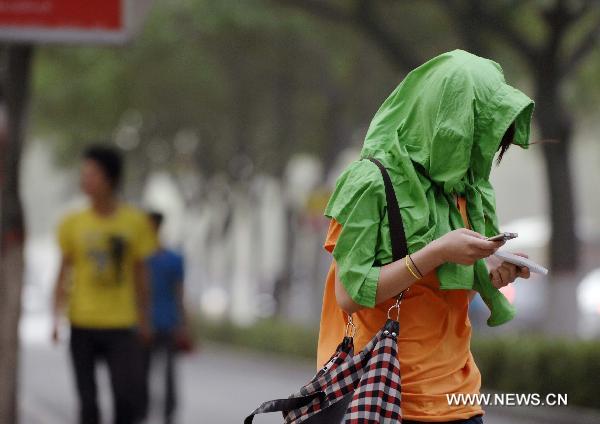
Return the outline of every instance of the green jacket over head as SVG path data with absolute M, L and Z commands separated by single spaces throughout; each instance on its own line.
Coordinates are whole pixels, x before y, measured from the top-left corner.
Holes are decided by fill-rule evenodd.
M 499 231 L 495 208 L 495 195 L 489 179 L 494 157 L 500 146 L 501 139 L 511 124 L 515 125 L 514 144 L 528 148 L 533 101 L 524 94 L 506 83 L 500 66 L 496 63 L 461 50 L 455 50 L 436 57 L 409 73 L 385 101 L 375 115 L 369 127 L 360 158 L 375 157 L 385 165 L 393 182 L 400 207 L 410 252 L 414 253 L 433 240 L 464 225 L 454 195 L 466 196 L 468 217 L 472 229 L 487 236 L 496 235 Z M 367 160 L 358 160 L 349 165 L 339 178 L 324 214 L 342 224 L 342 230 L 333 253 L 340 273 L 340 279 L 355 302 L 370 307 L 374 306 L 380 266 L 392 260 L 383 181 L 377 166 Z M 514 317 L 514 309 L 500 291 L 492 286 L 484 261 L 480 260 L 471 267 L 448 262 L 437 269 L 441 289 L 476 289 L 492 312 L 487 325 L 501 325 Z

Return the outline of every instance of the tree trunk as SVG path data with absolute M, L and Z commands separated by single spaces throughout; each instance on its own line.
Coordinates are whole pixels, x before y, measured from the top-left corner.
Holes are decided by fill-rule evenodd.
M 536 93 L 536 114 L 543 140 L 555 140 L 555 142 L 543 144 L 549 195 L 548 202 L 550 209 L 550 227 L 552 231 L 549 246 L 549 259 L 550 270 L 544 326 L 547 333 L 567 336 L 576 332 L 578 320 L 578 309 L 576 295 L 577 271 L 579 255 L 579 245 L 575 230 L 576 221 L 574 187 L 570 163 L 570 151 L 573 123 L 562 103 L 558 90 L 560 81 L 553 76 L 552 70 L 558 67 L 543 66 L 537 73 L 538 77 Z
M 572 123 L 570 118 L 564 114 L 556 94 L 545 94 L 538 91 L 537 100 L 537 119 L 540 125 L 542 140 L 556 140 L 557 142 L 543 144 L 543 150 L 546 166 L 546 171 L 549 188 L 549 200 L 552 235 L 550 250 L 550 264 L 553 272 L 571 272 L 577 270 L 578 260 L 578 243 L 575 231 L 575 211 L 572 175 L 570 163 L 570 149 L 572 133 Z
M 285 205 L 285 245 L 281 246 L 284 264 L 279 275 L 275 279 L 273 294 L 275 302 L 275 315 L 284 316 L 288 311 L 290 293 L 293 275 L 294 259 L 294 251 L 296 246 L 297 226 L 297 214 L 292 203 L 285 184 L 286 172 L 288 163 L 280 158 L 290 159 L 295 146 L 295 130 L 293 108 L 295 97 L 295 78 L 296 74 L 294 61 L 297 41 L 294 35 L 288 31 L 284 31 L 279 37 L 275 47 L 277 51 L 277 63 L 279 71 L 274 83 L 273 115 L 274 119 L 275 145 L 272 147 L 274 154 L 268 158 L 276 163 L 267 165 L 273 169 L 282 189 L 282 198 Z
M 6 108 L 6 131 L 2 131 L 2 145 L 0 180 L 0 299 L 0 423 L 18 423 L 17 401 L 18 339 L 18 326 L 20 313 L 23 266 L 23 254 L 24 228 L 22 208 L 19 195 L 19 167 L 25 123 L 25 113 L 28 96 L 30 66 L 33 48 L 28 45 L 10 46 L 6 52 L 6 75 L 3 88 Z

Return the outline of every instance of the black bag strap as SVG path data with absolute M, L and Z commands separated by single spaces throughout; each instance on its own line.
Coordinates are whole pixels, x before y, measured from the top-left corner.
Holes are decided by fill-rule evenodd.
M 384 165 L 378 160 L 372 157 L 367 158 L 378 167 L 382 175 L 384 183 L 386 198 L 390 236 L 392 251 L 392 260 L 396 261 L 408 256 L 408 247 L 403 222 L 394 187 L 388 172 Z M 396 303 L 388 311 L 388 320 L 391 319 L 391 313 L 392 309 L 397 309 L 396 322 L 399 318 L 400 304 L 407 289 L 400 292 L 396 297 Z M 350 316 L 349 322 L 353 322 Z
M 403 222 L 395 191 L 388 172 L 382 163 L 375 158 L 369 157 L 368 159 L 378 167 L 382 175 L 384 182 L 388 215 L 388 216 L 393 262 L 403 258 L 408 255 L 408 249 Z
M 307 405 L 316 398 L 324 399 L 325 395 L 324 391 L 317 391 L 308 395 L 283 399 L 278 399 L 265 402 L 256 409 L 248 416 L 244 419 L 244 424 L 251 424 L 255 415 L 264 413 L 290 411 Z

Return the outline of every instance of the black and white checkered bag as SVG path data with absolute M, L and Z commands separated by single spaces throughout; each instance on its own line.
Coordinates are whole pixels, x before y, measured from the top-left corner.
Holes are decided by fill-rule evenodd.
M 350 316 L 346 330 L 346 335 L 326 365 L 318 371 L 311 381 L 286 399 L 278 399 L 265 402 L 245 419 L 244 424 L 251 424 L 255 415 L 270 412 L 282 412 L 285 424 L 364 424 L 401 423 L 401 393 L 400 370 L 397 348 L 397 338 L 399 331 L 398 319 L 391 319 L 390 314 L 394 307 L 398 313 L 403 293 L 402 292 L 388 313 L 388 319 L 384 326 L 370 341 L 360 353 L 354 355 L 353 346 L 354 325 Z M 387 172 L 381 163 L 375 159 L 371 159 L 381 171 L 385 185 L 392 245 L 393 261 L 406 257 L 407 250 L 402 221 L 394 190 Z
M 254 415 L 269 412 L 282 411 L 285 424 L 311 423 L 328 424 L 338 423 L 351 424 L 382 423 L 401 423 L 401 391 L 399 362 L 397 356 L 397 337 L 399 325 L 397 321 L 390 319 L 360 353 L 353 355 L 352 337 L 346 336 L 331 359 L 315 376 L 312 380 L 289 398 L 270 401 L 264 403 L 245 419 L 244 424 L 252 423 Z

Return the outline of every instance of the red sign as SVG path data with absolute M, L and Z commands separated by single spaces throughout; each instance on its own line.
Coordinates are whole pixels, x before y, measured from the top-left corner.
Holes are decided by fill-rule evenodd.
M 122 9 L 121 0 L 0 0 L 0 26 L 49 28 L 97 29 L 118 30 L 122 24 Z
M 77 43 L 98 42 L 124 42 L 138 29 L 150 5 L 151 0 L 0 0 L 0 40 L 15 41 L 25 41 L 46 43 L 53 42 L 73 42 Z

